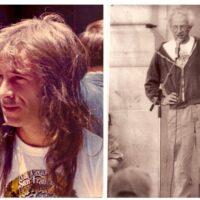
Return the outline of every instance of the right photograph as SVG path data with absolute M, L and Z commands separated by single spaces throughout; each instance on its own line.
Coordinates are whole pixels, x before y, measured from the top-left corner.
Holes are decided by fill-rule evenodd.
M 200 5 L 110 5 L 110 63 L 109 70 L 109 127 L 108 150 L 108 197 L 200 197 L 200 92 Z

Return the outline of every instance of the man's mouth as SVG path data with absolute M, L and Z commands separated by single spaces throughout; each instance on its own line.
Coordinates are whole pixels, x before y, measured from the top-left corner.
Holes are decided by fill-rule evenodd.
M 4 112 L 14 112 L 20 109 L 20 107 L 18 106 L 2 106 L 3 113 Z
M 178 35 L 175 37 L 179 38 L 183 38 L 185 36 L 183 35 Z

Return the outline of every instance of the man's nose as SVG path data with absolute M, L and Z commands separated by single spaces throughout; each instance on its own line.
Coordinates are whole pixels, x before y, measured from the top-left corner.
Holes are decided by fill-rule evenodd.
M 177 28 L 177 33 L 183 32 L 182 31 L 182 29 L 179 25 Z
M 14 96 L 14 92 L 12 87 L 11 86 L 7 81 L 3 81 L 0 86 L 0 97 L 1 103 L 3 103 L 7 104 L 11 103 L 11 99 L 12 100 Z

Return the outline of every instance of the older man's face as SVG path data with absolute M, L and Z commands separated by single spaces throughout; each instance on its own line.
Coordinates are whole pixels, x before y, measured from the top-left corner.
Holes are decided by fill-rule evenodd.
M 175 14 L 172 18 L 170 26 L 170 28 L 173 34 L 175 40 L 179 40 L 179 41 L 184 43 L 185 42 L 189 39 L 189 33 L 192 27 L 189 25 L 188 20 L 185 15 L 179 14 Z

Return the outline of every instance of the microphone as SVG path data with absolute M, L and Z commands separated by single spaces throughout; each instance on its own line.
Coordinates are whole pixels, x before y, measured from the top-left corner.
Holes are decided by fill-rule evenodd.
M 175 49 L 176 61 L 180 56 L 180 45 L 182 41 L 183 40 L 177 39 L 176 41 L 176 45 Z

